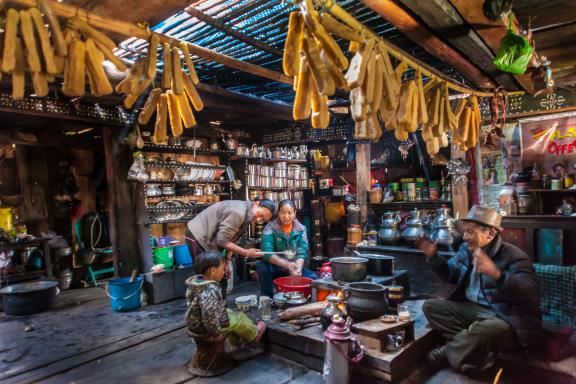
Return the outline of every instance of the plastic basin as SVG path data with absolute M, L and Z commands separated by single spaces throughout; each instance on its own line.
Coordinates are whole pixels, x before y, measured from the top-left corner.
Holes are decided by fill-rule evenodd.
M 281 277 L 277 278 L 273 281 L 275 285 L 278 292 L 302 292 L 306 298 L 311 295 L 311 285 L 312 279 L 303 277 Z

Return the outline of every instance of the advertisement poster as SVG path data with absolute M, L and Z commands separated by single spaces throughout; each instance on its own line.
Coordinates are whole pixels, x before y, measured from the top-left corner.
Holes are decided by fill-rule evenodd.
M 576 172 L 576 115 L 547 120 L 521 121 L 522 143 L 522 168 L 532 167 L 536 163 L 541 174 L 547 174 L 553 177 L 562 178 L 567 174 L 571 174 Z

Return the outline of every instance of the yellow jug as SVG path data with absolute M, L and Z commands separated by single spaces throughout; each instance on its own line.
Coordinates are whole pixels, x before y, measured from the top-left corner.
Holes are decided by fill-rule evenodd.
M 7 232 L 11 231 L 13 228 L 13 217 L 12 213 L 11 208 L 0 208 L 0 228 Z

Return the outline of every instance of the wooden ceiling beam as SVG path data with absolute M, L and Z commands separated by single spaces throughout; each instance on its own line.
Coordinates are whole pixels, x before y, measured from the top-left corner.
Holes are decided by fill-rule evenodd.
M 484 15 L 482 8 L 484 0 L 449 0 L 454 7 L 465 21 L 472 27 L 494 54 L 498 52 L 502 38 L 506 35 L 508 28 L 506 20 L 490 21 Z M 531 94 L 535 92 L 532 80 L 528 73 L 523 75 L 514 75 L 515 78 L 525 91 Z
M 450 65 L 477 86 L 483 89 L 490 89 L 495 86 L 494 82 L 483 72 L 477 67 L 471 63 L 461 54 L 448 45 L 397 4 L 390 0 L 362 0 L 362 3 L 377 13 L 396 27 L 401 32 L 435 56 Z
M 108 17 L 101 16 L 83 9 L 63 3 L 51 0 L 47 0 L 53 11 L 58 16 L 66 18 L 71 18 L 77 16 L 83 19 L 94 27 L 102 30 L 115 33 L 129 37 L 134 37 L 142 39 L 148 39 L 148 34 L 147 30 L 131 23 Z M 281 73 L 230 57 L 192 43 L 186 42 L 191 53 L 203 58 L 243 72 L 283 83 L 289 84 L 293 84 L 293 79 Z M 34 7 L 38 4 L 36 0 L 7 0 L 8 3 L 19 5 L 25 7 Z M 167 42 L 172 45 L 176 46 L 182 41 L 165 35 L 159 34 L 161 42 Z
M 219 20 L 210 16 L 198 9 L 192 6 L 189 6 L 184 9 L 189 15 L 196 18 L 201 21 L 226 34 L 227 35 L 265 52 L 269 53 L 278 57 L 282 57 L 283 53 L 280 51 L 265 44 L 234 29 L 229 27 Z
M 513 90 L 518 89 L 518 85 L 512 76 L 498 69 L 493 63 L 494 55 L 478 35 L 468 25 L 461 17 L 448 0 L 430 0 L 425 2 L 409 0 L 397 0 L 403 5 L 410 10 L 414 14 L 419 16 L 425 24 L 467 57 L 473 64 L 482 69 L 501 86 L 508 90 Z

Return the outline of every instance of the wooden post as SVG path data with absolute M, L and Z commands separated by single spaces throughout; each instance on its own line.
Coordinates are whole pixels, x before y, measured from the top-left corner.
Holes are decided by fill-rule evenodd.
M 456 183 L 453 177 L 451 181 L 452 187 L 452 203 L 453 215 L 454 217 L 458 216 L 460 218 L 465 217 L 468 212 L 469 208 L 469 200 L 468 183 Z M 456 145 L 451 145 L 451 159 L 466 159 L 466 153 L 460 150 Z
M 370 143 L 364 143 L 360 144 L 356 144 L 356 171 L 357 169 L 356 177 L 357 199 L 357 203 L 361 208 L 361 219 L 362 223 L 366 223 L 368 214 L 367 197 L 367 193 L 370 187 Z
M 484 204 L 483 187 L 482 161 L 480 140 L 474 149 L 474 159 L 475 167 L 474 171 L 476 176 L 476 185 L 478 196 L 478 203 L 482 205 Z
M 141 270 L 141 261 L 136 238 L 134 235 L 135 223 L 132 200 L 132 190 L 126 178 L 129 166 L 129 155 L 123 142 L 124 132 L 108 127 L 103 127 L 102 132 L 105 155 L 105 159 L 107 183 L 110 239 L 112 244 L 115 275 L 129 275 L 133 269 Z

